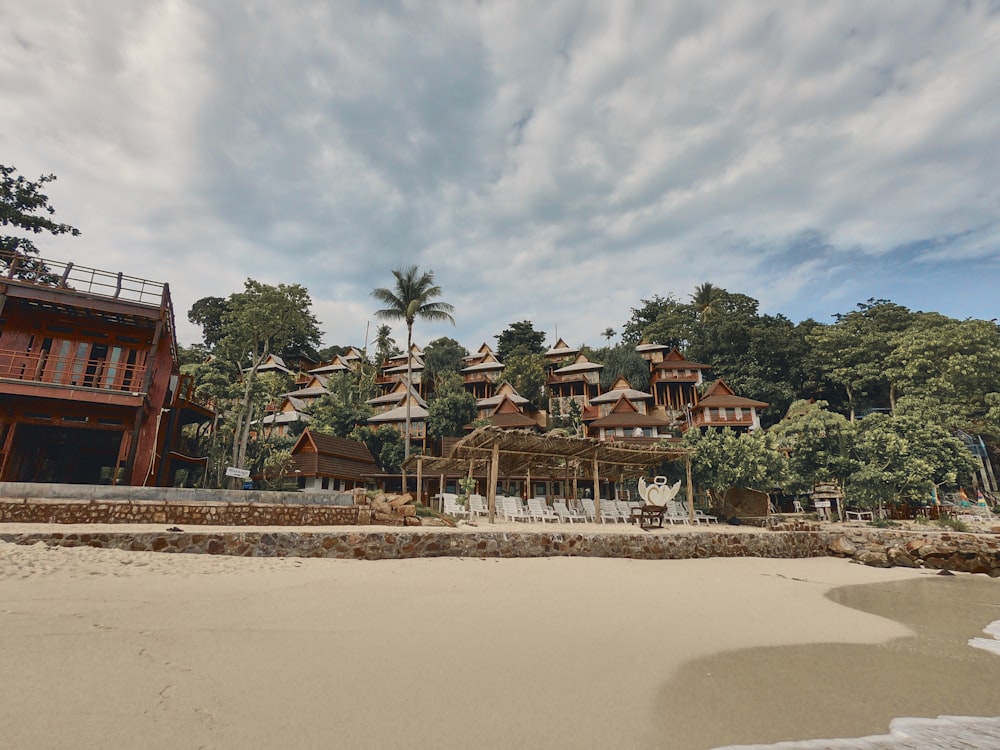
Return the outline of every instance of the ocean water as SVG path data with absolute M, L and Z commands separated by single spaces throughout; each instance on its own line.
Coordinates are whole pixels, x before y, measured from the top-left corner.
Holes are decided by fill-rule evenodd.
M 826 739 L 782 742 L 769 744 L 729 745 L 715 750 L 1000 750 L 1000 717 L 940 716 L 934 719 L 922 718 L 898 718 L 890 722 L 888 734 L 854 738 Z M 974 637 L 967 642 L 970 646 L 986 650 L 1000 656 L 1000 619 L 987 626 L 983 631 L 989 638 Z M 1000 709 L 1000 696 L 996 697 Z

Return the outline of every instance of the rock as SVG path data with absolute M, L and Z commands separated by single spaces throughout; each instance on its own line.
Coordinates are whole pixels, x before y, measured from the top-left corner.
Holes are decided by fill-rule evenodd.
M 867 550 L 862 550 L 855 555 L 854 559 L 863 564 L 873 567 L 887 568 L 891 566 L 888 556 L 885 552 L 878 552 Z
M 828 544 L 828 548 L 831 553 L 838 556 L 847 557 L 853 557 L 857 552 L 857 548 L 851 541 L 846 538 L 841 536 L 835 538 Z
M 405 506 L 414 502 L 413 496 L 408 493 L 397 496 L 388 502 L 394 508 Z
M 902 548 L 898 547 L 889 547 L 887 554 L 888 560 L 893 565 L 903 567 L 914 568 L 919 567 L 919 562 L 916 560 Z

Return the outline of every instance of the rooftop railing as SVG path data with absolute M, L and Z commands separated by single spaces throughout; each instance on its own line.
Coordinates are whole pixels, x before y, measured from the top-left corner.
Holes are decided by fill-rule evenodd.
M 7 279 L 20 282 L 75 291 L 101 297 L 159 307 L 163 303 L 166 284 L 137 277 L 77 265 L 71 262 L 63 262 L 15 254 L 13 258 L 0 258 L 0 262 L 7 266 L 2 275 Z

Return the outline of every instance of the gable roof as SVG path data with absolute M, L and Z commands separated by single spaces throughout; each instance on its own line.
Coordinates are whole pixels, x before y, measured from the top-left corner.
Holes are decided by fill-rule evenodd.
M 683 356 L 675 346 L 667 355 L 665 355 L 663 360 L 655 365 L 653 369 L 711 369 L 711 366 L 687 360 Z
M 553 372 L 558 375 L 563 374 L 568 374 L 576 372 L 590 371 L 603 369 L 603 365 L 599 363 L 590 362 L 583 353 L 577 355 L 577 356 L 572 364 L 557 369 Z
M 547 357 L 566 356 L 579 352 L 579 349 L 570 347 L 562 338 L 559 338 L 555 344 L 543 355 Z
M 723 380 L 719 379 L 710 386 L 695 408 L 697 410 L 708 408 L 731 407 L 756 407 L 763 408 L 768 407 L 768 403 L 738 396 L 733 391 Z
M 357 480 L 379 473 L 379 469 L 366 446 L 361 442 L 313 431 L 307 428 L 299 437 L 292 449 L 293 467 L 301 474 L 307 476 L 321 476 Z
M 612 427 L 640 427 L 649 426 L 666 427 L 670 424 L 665 420 L 641 413 L 637 409 L 625 395 L 621 395 L 610 413 L 606 416 L 590 423 L 589 427 L 607 428 Z
M 380 414 L 369 417 L 367 421 L 370 423 L 374 422 L 378 423 L 385 422 L 404 422 L 406 418 L 406 405 L 404 404 Z M 427 410 L 418 404 L 411 404 L 410 411 L 411 421 L 421 421 L 426 419 L 429 413 Z
M 427 403 L 411 385 L 409 388 L 402 382 L 398 382 L 389 393 L 366 400 L 365 404 L 374 405 L 397 403 L 405 402 L 408 390 L 410 396 L 416 404 L 426 407 Z
M 520 408 L 510 395 L 504 393 L 499 403 L 488 418 L 495 425 L 506 429 L 519 428 L 538 428 L 537 422 L 523 414 Z M 465 429 L 474 429 L 473 423 L 465 425 Z
M 625 396 L 632 401 L 640 400 L 645 401 L 653 398 L 652 394 L 634 389 L 630 385 L 624 376 L 619 376 L 613 385 L 612 389 L 601 395 L 590 399 L 590 404 L 612 403 L 616 402 L 621 396 Z

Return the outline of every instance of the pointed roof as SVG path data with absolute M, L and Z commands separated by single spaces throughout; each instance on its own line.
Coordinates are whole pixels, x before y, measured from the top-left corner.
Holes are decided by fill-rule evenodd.
M 537 422 L 523 414 L 520 408 L 508 394 L 504 394 L 499 403 L 488 418 L 493 424 L 506 429 L 538 428 Z M 465 429 L 474 429 L 473 423 L 465 425 Z
M 528 399 L 520 395 L 508 381 L 504 380 L 496 387 L 494 396 L 477 400 L 477 408 L 481 409 L 486 407 L 498 405 L 506 395 L 516 404 L 522 406 L 529 403 Z
M 667 355 L 665 355 L 663 360 L 655 365 L 653 369 L 711 369 L 711 366 L 687 360 L 683 356 L 675 346 Z
M 292 371 L 286 366 L 284 361 L 280 356 L 273 354 L 269 354 L 261 365 L 257 368 L 257 372 L 280 371 L 292 375 Z M 244 372 L 248 371 L 253 368 L 245 368 Z
M 406 418 L 406 405 L 404 404 L 382 413 L 369 417 L 367 421 L 371 423 L 394 422 L 404 422 Z M 410 411 L 411 421 L 416 421 L 425 420 L 429 414 L 426 408 L 418 404 L 411 404 Z
M 766 408 L 769 403 L 737 396 L 723 380 L 719 378 L 710 386 L 695 408 L 696 410 L 725 407 Z
M 623 376 L 619 376 L 609 391 L 596 397 L 590 399 L 590 404 L 614 403 L 622 396 L 626 397 L 631 401 L 643 400 L 642 401 L 653 399 L 653 395 L 649 393 L 637 390 L 632 388 L 627 379 Z
M 665 350 L 669 348 L 667 345 L 651 343 L 644 339 L 634 348 L 637 352 L 641 353 Z
M 564 357 L 579 352 L 579 349 L 570 347 L 562 338 L 559 338 L 555 344 L 545 353 L 544 357 Z
M 293 467 L 306 476 L 324 476 L 349 479 L 361 479 L 366 476 L 379 473 L 379 469 L 364 443 L 307 429 L 299 437 L 292 449 Z
M 338 372 L 349 372 L 353 368 L 343 359 L 339 355 L 335 355 L 330 363 L 318 366 L 309 370 L 309 374 L 330 374 Z
M 474 363 L 466 367 L 462 368 L 461 373 L 467 373 L 494 370 L 503 370 L 504 364 L 499 361 L 492 352 L 490 352 Z
M 590 362 L 583 353 L 577 355 L 577 356 L 572 364 L 559 368 L 554 371 L 557 375 L 570 374 L 576 372 L 593 371 L 603 369 L 603 365 L 599 363 Z
M 485 341 L 477 351 L 464 357 L 463 361 L 473 362 L 478 361 L 488 355 L 494 355 L 493 351 Z
M 366 400 L 366 403 L 373 406 L 382 404 L 403 403 L 405 402 L 407 391 L 409 391 L 410 397 L 413 398 L 415 403 L 426 408 L 427 403 L 411 385 L 408 390 L 406 385 L 402 382 L 398 382 L 390 392 L 381 396 Z
M 399 358 L 402 363 L 394 366 L 382 368 L 384 373 L 403 372 L 407 371 L 407 361 L 405 357 Z M 414 371 L 423 370 L 424 368 L 424 363 L 419 354 L 413 354 L 410 369 Z
M 644 427 L 668 427 L 669 423 L 665 420 L 641 413 L 636 408 L 625 395 L 621 395 L 610 413 L 606 416 L 590 423 L 589 428 L 612 428 L 621 427 L 625 428 Z
M 359 360 L 363 358 L 363 354 L 354 346 L 350 346 L 348 350 L 342 357 L 343 361 L 350 361 Z

